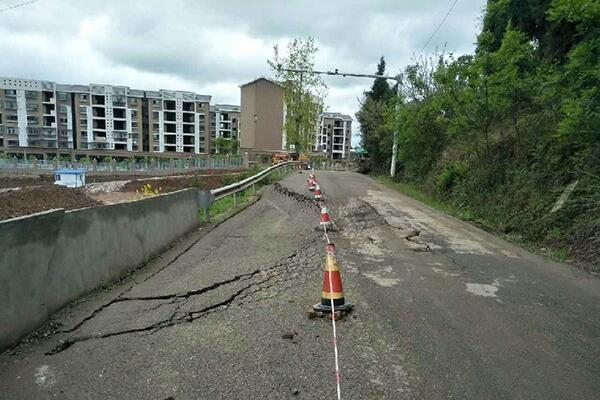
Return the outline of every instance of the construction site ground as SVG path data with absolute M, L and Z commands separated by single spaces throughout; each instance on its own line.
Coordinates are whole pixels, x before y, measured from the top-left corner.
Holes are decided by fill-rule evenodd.
M 86 176 L 86 186 L 82 188 L 70 188 L 54 185 L 53 176 L 46 174 L 0 174 L 0 220 L 4 220 L 53 209 L 61 208 L 69 210 L 105 204 L 112 204 L 142 198 L 150 193 L 166 193 L 191 187 L 196 187 L 207 190 L 221 186 L 227 174 L 239 175 L 240 171 L 223 170 L 209 170 L 180 173 L 168 176 L 143 174 L 122 175 L 90 174 Z M 149 185 L 145 193 L 143 185 Z

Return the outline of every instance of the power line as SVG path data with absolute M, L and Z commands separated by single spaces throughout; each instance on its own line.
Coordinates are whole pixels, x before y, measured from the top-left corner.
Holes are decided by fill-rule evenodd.
M 452 12 L 458 1 L 459 0 L 455 0 L 454 2 L 440 23 L 427 40 L 423 46 L 420 52 L 424 52 L 423 51 L 427 46 L 441 27 L 444 23 L 450 14 Z
M 1 9 L 0 8 L 0 13 L 6 11 L 14 9 L 30 4 L 31 4 L 36 2 L 40 0 L 32 0 L 24 2 L 17 4 Z

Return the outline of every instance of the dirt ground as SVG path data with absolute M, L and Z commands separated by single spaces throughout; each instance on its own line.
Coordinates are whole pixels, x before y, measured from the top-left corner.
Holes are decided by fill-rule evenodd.
M 150 185 L 152 189 L 159 189 L 159 193 L 165 193 L 192 187 L 208 190 L 216 188 L 222 185 L 224 177 L 224 175 L 220 175 L 188 176 L 166 177 L 147 179 L 137 179 L 125 184 L 120 190 L 122 192 L 131 192 L 142 191 L 142 187 L 145 185 Z
M 66 188 L 54 185 L 52 175 L 45 174 L 35 175 L 0 175 L 0 221 L 56 208 L 73 209 L 102 204 L 113 204 L 132 200 L 143 197 L 143 185 L 150 184 L 152 192 L 157 189 L 159 193 L 166 193 L 191 187 L 209 190 L 223 185 L 225 175 L 239 173 L 238 171 L 222 170 L 197 171 L 171 176 L 127 175 L 92 175 L 86 176 L 87 187 L 78 189 Z
M 35 186 L 52 186 L 54 181 L 53 174 L 49 173 L 36 173 L 38 174 L 25 173 L 18 175 L 11 173 L 4 173 L 0 171 L 0 189 L 5 188 L 9 188 Z M 167 178 L 174 175 L 155 173 L 157 174 L 147 173 L 136 173 L 132 174 L 120 173 L 113 174 L 105 173 L 88 173 L 86 176 L 86 183 L 103 182 L 122 180 L 140 180 L 156 178 Z M 205 170 L 197 171 L 179 172 L 174 176 L 187 176 L 192 177 L 195 175 L 223 175 L 237 172 L 238 171 L 216 169 L 214 170 Z
M 81 188 L 76 189 L 56 186 L 52 185 L 47 187 L 25 188 L 17 190 L 13 190 L 0 193 L 0 220 L 8 219 L 31 214 L 47 210 L 60 208 L 69 209 L 74 209 L 92 206 L 101 204 L 99 202 L 90 198 L 86 194 L 85 189 Z

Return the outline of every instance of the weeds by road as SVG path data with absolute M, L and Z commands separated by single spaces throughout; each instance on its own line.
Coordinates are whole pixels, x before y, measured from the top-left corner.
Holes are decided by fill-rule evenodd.
M 521 235 L 515 232 L 505 232 L 499 224 L 475 216 L 467 210 L 463 210 L 446 203 L 427 193 L 415 185 L 410 183 L 396 181 L 386 176 L 378 176 L 377 180 L 384 185 L 405 195 L 456 218 L 470 222 L 485 230 L 500 236 L 509 241 L 526 248 L 529 250 L 558 261 L 565 262 L 575 263 L 578 267 L 596 274 L 600 271 L 600 267 L 596 266 L 577 257 L 568 248 L 561 244 L 554 245 L 545 240 L 543 241 L 536 241 L 528 240 Z

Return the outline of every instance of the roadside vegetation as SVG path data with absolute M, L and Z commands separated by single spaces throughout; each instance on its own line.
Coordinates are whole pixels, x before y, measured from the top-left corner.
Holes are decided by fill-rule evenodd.
M 510 235 L 522 242 L 550 248 L 560 259 L 573 258 L 600 268 L 600 2 L 593 0 L 490 0 L 484 13 L 482 31 L 478 37 L 475 54 L 455 57 L 452 53 L 444 53 L 428 58 L 419 58 L 402 72 L 403 79 L 400 99 L 385 80 L 376 80 L 371 90 L 366 92 L 357 116 L 362 128 L 362 145 L 370 155 L 372 172 L 382 175 L 389 171 L 394 130 L 399 129 L 397 176 L 402 191 L 418 198 L 420 193 L 450 213 L 482 223 L 499 232 Z M 385 73 L 385 60 L 381 58 L 378 73 Z

